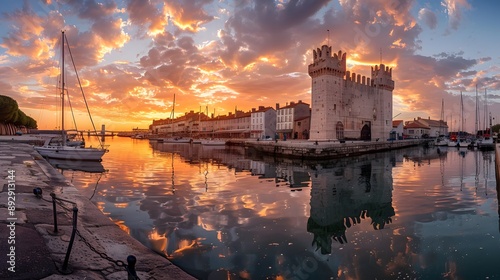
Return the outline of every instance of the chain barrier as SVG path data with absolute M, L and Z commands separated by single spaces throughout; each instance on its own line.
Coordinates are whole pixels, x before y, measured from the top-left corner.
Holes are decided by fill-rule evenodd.
M 136 260 L 135 256 L 131 255 L 127 257 L 127 264 L 120 260 L 116 260 L 110 257 L 105 253 L 99 251 L 93 246 L 88 241 L 80 232 L 77 228 L 77 215 L 78 209 L 75 202 L 56 197 L 55 193 L 51 193 L 52 201 L 43 198 L 42 194 L 42 190 L 39 188 L 35 188 L 33 191 L 37 198 L 41 199 L 45 201 L 53 204 L 54 222 L 54 232 L 57 233 L 58 231 L 57 229 L 56 204 L 66 211 L 64 215 L 69 215 L 69 212 L 73 212 L 73 229 L 71 238 L 70 243 L 63 266 L 62 271 L 64 273 L 66 272 L 69 259 L 69 256 L 75 234 L 79 237 L 82 242 L 92 251 L 98 255 L 102 258 L 114 264 L 118 267 L 123 267 L 127 272 L 128 276 L 128 280 L 140 280 L 135 269 Z M 74 206 L 72 209 L 68 208 L 64 203 L 70 203 Z
M 100 252 L 89 243 L 77 229 L 76 233 L 82 242 L 92 251 L 97 254 L 102 258 L 109 261 L 109 262 L 113 263 L 119 267 L 125 267 L 127 266 L 123 261 L 119 260 L 115 260 L 107 255 L 106 253 Z

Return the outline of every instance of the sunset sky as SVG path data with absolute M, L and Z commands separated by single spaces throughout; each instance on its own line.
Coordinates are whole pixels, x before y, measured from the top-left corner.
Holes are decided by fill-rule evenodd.
M 13 97 L 25 113 L 37 120 L 40 129 L 53 129 L 59 126 L 57 114 L 59 98 L 58 86 L 61 56 L 60 47 L 61 30 L 65 30 L 91 112 L 98 130 L 103 123 L 110 130 L 130 130 L 135 127 L 147 128 L 153 119 L 170 117 L 174 93 L 176 98 L 175 111 L 177 117 L 188 111 L 208 111 L 222 116 L 236 109 L 246 111 L 259 105 L 268 106 L 301 100 L 310 104 L 311 79 L 306 68 L 312 61 L 312 50 L 329 43 L 335 51 L 347 52 L 348 66 L 353 73 L 370 76 L 370 66 L 382 62 L 393 67 L 395 119 L 411 120 L 416 117 L 439 119 L 441 115 L 441 100 L 444 99 L 445 118 L 454 131 L 460 126 L 460 91 L 464 92 L 464 120 L 467 130 L 473 132 L 476 118 L 475 87 L 479 88 L 479 108 L 484 111 L 485 87 L 488 95 L 488 109 L 495 118 L 495 124 L 500 122 L 500 86 L 499 49 L 500 2 L 472 0 L 415 1 L 409 0 L 254 0 L 122 0 L 54 0 L 34 1 L 4 1 L 1 6 L 0 45 L 0 94 Z M 82 97 L 73 72 L 68 66 L 66 73 L 71 103 L 76 112 L 78 129 L 90 128 Z

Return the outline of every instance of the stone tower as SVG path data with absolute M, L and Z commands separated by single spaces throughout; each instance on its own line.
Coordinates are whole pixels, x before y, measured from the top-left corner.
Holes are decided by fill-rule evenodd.
M 321 49 L 313 50 L 313 63 L 309 65 L 308 72 L 312 79 L 311 96 L 311 118 L 310 141 L 324 141 L 348 139 L 373 140 L 384 140 L 389 138 L 392 127 L 392 92 L 394 88 L 394 82 L 392 78 L 392 69 L 382 64 L 372 67 L 371 78 L 346 71 L 346 53 L 332 53 L 330 46 L 323 45 Z
M 340 115 L 340 110 L 342 106 L 343 84 L 344 77 L 346 73 L 346 54 L 339 51 L 338 53 L 332 54 L 330 46 L 323 45 L 321 49 L 313 50 L 313 55 L 314 59 L 313 63 L 308 66 L 308 72 L 312 79 L 311 116 L 310 140 L 321 141 L 326 141 L 332 139 L 336 139 L 335 134 L 335 125 L 331 125 L 331 119 L 337 119 Z
M 371 67 L 371 76 L 375 90 L 374 119 L 372 129 L 372 135 L 374 139 L 378 138 L 382 140 L 387 139 L 392 129 L 392 108 L 393 110 L 392 94 L 394 87 L 394 82 L 392 79 L 392 68 L 386 67 L 383 63 L 379 66 Z

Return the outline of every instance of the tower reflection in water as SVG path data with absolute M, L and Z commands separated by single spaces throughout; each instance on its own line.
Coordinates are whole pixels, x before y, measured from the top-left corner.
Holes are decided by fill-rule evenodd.
M 375 159 L 328 168 L 319 168 L 311 172 L 312 187 L 311 189 L 310 216 L 307 223 L 307 231 L 314 234 L 313 244 L 320 249 L 322 254 L 331 254 L 332 239 L 342 244 L 348 242 L 345 230 L 368 219 L 375 230 L 383 229 L 385 225 L 392 222 L 392 218 L 395 214 L 392 204 L 392 164 L 386 159 Z
M 334 241 L 342 244 L 350 241 L 346 233 L 347 229 L 361 223 L 369 222 L 374 230 L 379 230 L 392 221 L 395 214 L 392 204 L 392 168 L 395 163 L 395 157 L 369 155 L 346 159 L 340 159 L 333 162 L 309 163 L 280 160 L 264 157 L 240 148 L 219 149 L 205 149 L 199 146 L 156 144 L 152 146 L 158 151 L 169 153 L 178 153 L 185 161 L 195 165 L 201 165 L 200 172 L 205 178 L 204 184 L 209 193 L 211 189 L 206 178 L 208 171 L 205 164 L 209 161 L 225 166 L 238 172 L 249 171 L 254 176 L 274 182 L 277 187 L 286 187 L 293 191 L 310 190 L 309 202 L 310 206 L 306 227 L 307 232 L 312 233 L 312 252 L 318 251 L 322 254 L 331 254 Z M 209 246 L 204 245 L 203 238 L 187 235 L 182 236 L 181 232 L 189 232 L 201 222 L 207 231 L 217 231 L 217 238 L 227 245 L 227 256 L 239 251 L 245 246 L 240 242 L 248 242 L 240 239 L 246 234 L 236 232 L 257 216 L 253 211 L 259 211 L 262 205 L 255 205 L 252 210 L 235 205 L 217 206 L 214 200 L 206 204 L 207 199 L 200 199 L 195 202 L 189 200 L 193 193 L 181 194 L 188 188 L 176 186 L 171 186 L 178 190 L 174 197 L 162 198 L 155 197 L 156 203 L 142 203 L 142 208 L 149 212 L 155 222 L 155 229 L 149 236 L 151 242 L 162 247 L 155 250 L 166 252 L 170 257 L 193 250 L 211 250 Z M 194 254 L 190 259 L 206 269 L 209 262 L 206 255 Z M 155 214 L 159 208 L 163 209 L 161 213 Z M 155 208 L 146 210 L 146 205 Z

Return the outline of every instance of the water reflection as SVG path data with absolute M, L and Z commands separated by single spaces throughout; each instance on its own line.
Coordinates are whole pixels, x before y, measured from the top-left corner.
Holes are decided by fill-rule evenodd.
M 314 234 L 313 244 L 321 249 L 322 254 L 332 254 L 332 239 L 342 244 L 348 241 L 346 234 L 347 228 L 361 223 L 361 220 L 369 219 L 371 224 L 375 230 L 383 229 L 385 225 L 392 222 L 392 218 L 395 214 L 392 204 L 392 164 L 388 158 L 380 159 L 369 159 L 359 160 L 348 165 L 344 164 L 335 167 L 321 168 L 312 171 L 311 208 L 306 230 Z
M 101 162 L 95 161 L 85 161 L 71 160 L 57 159 L 47 158 L 46 160 L 54 167 L 62 172 L 67 171 L 80 171 L 88 173 L 103 173 L 107 171 L 104 167 Z
M 219 273 L 245 279 L 349 279 L 390 279 L 405 278 L 430 279 L 452 277 L 467 279 L 500 276 L 492 263 L 499 256 L 498 199 L 490 194 L 495 180 L 492 176 L 494 154 L 470 151 L 465 154 L 456 149 L 432 149 L 414 148 L 323 162 L 295 161 L 264 156 L 240 147 L 206 147 L 199 145 L 162 144 L 130 141 L 117 141 L 103 162 L 110 171 L 100 184 L 100 190 L 94 199 L 95 203 L 127 232 L 147 246 L 171 259 L 174 263 L 200 279 L 212 279 Z

